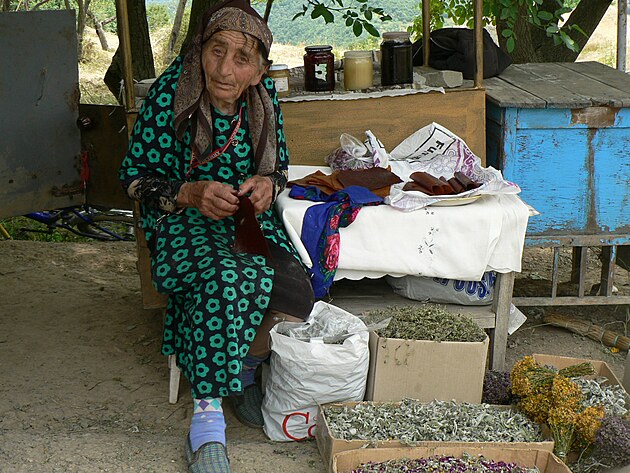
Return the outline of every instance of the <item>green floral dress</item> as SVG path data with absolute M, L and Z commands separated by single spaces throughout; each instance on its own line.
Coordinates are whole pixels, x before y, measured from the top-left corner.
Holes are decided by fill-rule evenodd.
M 152 245 L 152 279 L 157 290 L 168 295 L 162 350 L 163 355 L 176 355 L 177 363 L 191 383 L 193 398 L 221 397 L 241 393 L 243 389 L 240 377 L 243 359 L 247 353 L 269 303 L 275 271 L 262 256 L 235 253 L 232 249 L 235 233 L 234 220 L 231 216 L 216 222 L 202 215 L 197 209 L 187 208 L 183 212 L 166 214 L 155 206 L 141 202 L 141 225 Z M 181 142 L 176 138 L 173 123 L 172 99 L 181 69 L 180 57 L 155 81 L 140 111 L 130 139 L 129 150 L 122 163 L 119 176 L 124 183 L 143 176 L 155 176 L 171 181 L 183 181 L 190 166 L 191 136 L 189 129 Z M 189 180 L 213 180 L 229 184 L 236 188 L 255 173 L 246 105 L 243 101 L 243 120 L 237 136 L 238 144 L 231 146 L 216 159 L 193 170 Z M 258 217 L 265 237 L 298 257 L 288 238 L 280 221 L 272 208 Z M 265 77 L 263 82 L 276 108 L 278 149 L 281 171 L 288 168 L 288 155 L 277 96 L 272 79 Z M 223 115 L 215 109 L 212 114 L 214 133 L 214 147 L 219 148 L 225 144 L 233 129 L 232 123 L 236 117 Z

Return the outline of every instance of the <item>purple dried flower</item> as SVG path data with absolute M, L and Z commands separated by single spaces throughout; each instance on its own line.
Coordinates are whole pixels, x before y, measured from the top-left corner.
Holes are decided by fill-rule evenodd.
M 602 420 L 602 424 L 595 436 L 595 454 L 602 462 L 610 467 L 618 467 L 630 465 L 630 420 L 615 416 L 607 416 Z
M 512 403 L 513 399 L 511 392 L 510 372 L 495 371 L 491 370 L 485 373 L 482 395 L 482 402 L 488 404 L 507 405 Z

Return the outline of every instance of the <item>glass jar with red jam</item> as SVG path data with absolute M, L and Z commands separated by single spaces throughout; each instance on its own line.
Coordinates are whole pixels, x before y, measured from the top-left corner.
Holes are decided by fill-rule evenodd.
M 304 56 L 304 88 L 308 91 L 333 91 L 335 86 L 334 65 L 334 55 L 332 52 L 332 46 L 326 45 L 305 46 L 306 53 Z

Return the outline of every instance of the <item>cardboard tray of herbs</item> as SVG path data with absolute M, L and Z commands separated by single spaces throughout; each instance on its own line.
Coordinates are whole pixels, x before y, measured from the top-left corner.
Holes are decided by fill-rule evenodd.
M 503 473 L 571 473 L 570 469 L 550 451 L 531 449 L 525 450 L 491 447 L 473 447 L 440 445 L 431 447 L 414 447 L 369 449 L 346 451 L 334 456 L 331 473 L 430 472 L 449 472 L 474 471 L 478 473 L 495 473 L 499 471 Z
M 539 425 L 511 407 L 455 400 L 448 390 L 442 393 L 442 398 L 424 399 L 413 398 L 413 391 L 392 401 L 375 401 L 332 403 L 319 406 L 316 436 L 318 450 L 331 469 L 334 456 L 339 452 L 370 447 L 385 448 L 414 446 L 435 447 L 440 445 L 529 449 L 553 451 L 554 444 L 544 436 Z M 424 343 L 428 343 L 433 347 L 447 343 L 484 343 L 487 352 L 487 335 L 471 318 L 451 314 L 436 305 L 384 309 L 385 315 L 391 315 L 390 324 L 373 334 L 380 340 L 411 340 L 414 344 L 413 357 L 396 361 L 396 350 L 381 358 L 393 361 L 369 373 L 368 384 L 383 384 L 379 373 L 394 371 L 400 380 L 424 376 L 427 351 L 432 352 Z M 485 351 L 482 358 L 473 362 L 482 366 L 473 381 L 479 391 L 474 398 L 481 400 L 485 363 Z M 424 379 L 425 383 L 442 384 L 446 378 L 451 383 L 461 382 L 461 378 L 450 378 L 447 372 Z M 430 363 L 444 363 L 442 371 L 447 370 L 452 360 L 447 353 L 441 352 L 441 358 L 432 357 Z M 458 370 L 472 360 L 458 359 Z M 375 311 L 368 314 L 376 318 L 383 318 L 381 311 Z M 396 390 L 394 381 L 388 381 L 389 387 Z M 371 370 L 375 367 L 371 351 Z

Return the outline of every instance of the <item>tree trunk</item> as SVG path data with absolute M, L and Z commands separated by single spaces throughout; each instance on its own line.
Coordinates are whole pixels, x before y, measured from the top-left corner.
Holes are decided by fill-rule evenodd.
M 516 36 L 515 50 L 509 54 L 515 63 L 544 62 L 574 62 L 588 41 L 611 4 L 613 0 L 581 0 L 565 22 L 561 29 L 569 34 L 578 45 L 579 51 L 575 52 L 569 49 L 563 44 L 555 45 L 552 37 L 548 37 L 543 29 L 529 23 L 526 14 L 526 9 L 521 7 L 513 30 Z M 497 22 L 497 31 L 500 46 L 506 51 L 506 42 L 501 33 L 506 27 L 505 23 Z M 555 0 L 544 0 L 540 10 L 553 11 L 557 6 Z M 587 36 L 575 31 L 569 31 L 569 26 L 577 24 L 582 28 Z
M 168 57 L 168 63 L 172 60 L 175 53 L 175 47 L 180 34 L 183 16 L 187 0 L 179 0 L 174 21 L 172 30 L 169 39 L 168 47 L 167 51 Z
M 2 9 L 1 11 L 5 12 L 9 12 L 10 10 L 10 6 L 11 0 L 2 0 Z
M 150 41 L 146 10 L 146 6 L 144 0 L 128 0 L 127 6 L 130 35 L 133 75 L 134 80 L 141 80 L 155 77 L 155 69 L 152 50 Z M 119 46 L 105 75 L 104 81 L 108 88 L 121 104 L 123 103 L 123 98 L 121 93 L 123 76 L 122 65 L 122 54 L 120 46 Z
M 77 30 L 78 52 L 78 56 L 80 62 L 83 58 L 83 42 L 87 15 L 89 8 L 91 0 L 77 0 L 77 5 L 78 9 L 77 16 Z
M 189 43 L 197 30 L 198 24 L 201 20 L 204 12 L 212 6 L 219 2 L 219 0 L 193 0 L 192 3 L 188 31 L 185 39 L 182 46 L 181 51 L 185 51 Z
M 109 51 L 109 47 L 106 35 L 105 34 L 102 23 L 97 19 L 93 12 L 88 12 L 88 15 L 92 21 L 103 50 L 105 51 Z

